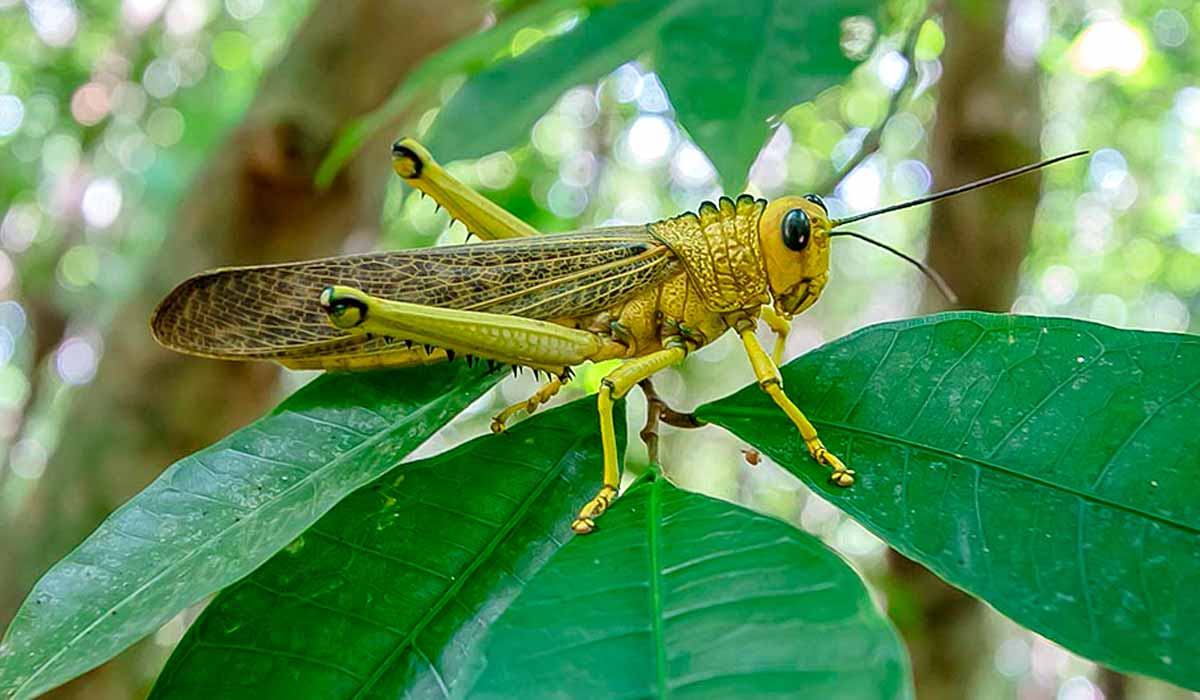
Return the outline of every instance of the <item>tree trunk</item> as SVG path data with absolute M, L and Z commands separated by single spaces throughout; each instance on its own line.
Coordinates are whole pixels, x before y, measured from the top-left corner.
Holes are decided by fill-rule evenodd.
M 1005 58 L 1007 1 L 971 4 L 947 3 L 942 19 L 946 39 L 937 110 L 931 136 L 931 163 L 935 192 L 1037 160 L 1041 121 L 1037 68 L 1019 69 Z M 961 308 L 1008 312 L 1017 292 L 1018 269 L 1027 252 L 1040 189 L 1040 178 L 1035 174 L 934 203 L 931 214 L 928 262 L 941 273 L 959 297 Z M 915 611 L 896 614 L 912 655 L 918 697 L 924 700 L 960 698 L 970 695 L 974 677 L 992 655 L 981 619 L 983 608 L 975 599 L 941 581 L 923 567 L 893 552 L 891 556 L 892 573 L 915 604 Z M 936 311 L 946 303 L 934 288 L 926 288 L 922 303 L 924 311 Z
M 971 4 L 969 16 L 960 3 L 948 3 L 943 19 L 946 40 L 936 116 L 932 130 L 931 161 L 935 192 L 1038 160 L 1041 123 L 1039 74 L 1036 68 L 1017 69 L 1004 56 L 1007 0 Z M 943 275 L 959 297 L 961 308 L 1008 312 L 1017 292 L 1018 268 L 1028 252 L 1030 234 L 1040 193 L 1040 174 L 1034 173 L 941 201 L 932 206 L 928 262 Z M 934 311 L 945 303 L 935 290 L 927 290 L 924 307 Z
M 178 208 L 174 235 L 166 244 L 144 289 L 113 322 L 97 377 L 76 399 L 65 438 L 24 510 L 2 529 L 22 536 L 0 538 L 0 619 L 8 620 L 37 577 L 75 545 L 109 513 L 141 489 L 173 461 L 212 442 L 263 413 L 272 400 L 278 373 L 272 365 L 229 363 L 186 357 L 160 349 L 149 336 L 147 321 L 156 302 L 185 276 L 218 265 L 263 263 L 334 254 L 348 234 L 377 233 L 384 188 L 390 175 L 388 143 L 398 134 L 380 133 L 360 151 L 326 192 L 312 186 L 315 169 L 337 133 L 353 119 L 380 105 L 418 62 L 448 43 L 481 27 L 487 10 L 482 0 L 324 0 L 316 5 L 278 64 L 267 73 L 242 122 L 215 153 Z M 138 693 L 126 683 L 113 684 L 102 669 L 60 691 L 62 697 L 132 697 Z

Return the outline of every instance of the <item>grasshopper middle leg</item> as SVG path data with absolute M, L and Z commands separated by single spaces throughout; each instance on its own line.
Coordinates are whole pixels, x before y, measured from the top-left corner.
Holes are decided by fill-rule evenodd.
M 594 498 L 583 507 L 572 524 L 572 529 L 578 534 L 586 534 L 595 530 L 595 519 L 605 512 L 616 495 L 620 479 L 613 415 L 614 402 L 622 398 L 637 384 L 660 370 L 681 361 L 687 354 L 686 348 L 681 345 L 667 348 L 626 362 L 602 379 L 598 395 L 598 403 L 603 453 L 603 486 Z
M 848 487 L 854 483 L 854 472 L 848 469 L 842 461 L 828 450 L 819 438 L 813 425 L 783 391 L 782 382 L 778 369 L 762 348 L 754 334 L 754 323 L 748 320 L 741 320 L 733 325 L 741 338 L 760 386 L 785 413 L 798 428 L 810 454 L 815 461 L 831 468 L 830 481 L 837 486 Z

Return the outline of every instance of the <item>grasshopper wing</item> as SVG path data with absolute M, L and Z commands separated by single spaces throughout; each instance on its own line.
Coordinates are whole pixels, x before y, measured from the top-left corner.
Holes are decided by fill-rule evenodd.
M 484 311 L 540 319 L 565 319 L 590 315 L 617 305 L 640 290 L 683 271 L 673 252 L 641 227 L 620 227 L 483 242 L 475 244 L 356 255 L 274 265 L 219 269 L 194 276 L 177 286 L 157 307 L 150 323 L 154 336 L 163 346 L 189 354 L 230 359 L 270 359 L 369 354 L 387 351 L 393 339 L 347 335 L 332 326 L 318 303 L 320 292 L 329 285 L 351 286 L 382 298 L 437 307 Z

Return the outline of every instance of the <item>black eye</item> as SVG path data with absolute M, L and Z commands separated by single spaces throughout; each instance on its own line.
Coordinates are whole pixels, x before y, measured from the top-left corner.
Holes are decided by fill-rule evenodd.
M 803 251 L 809 243 L 811 230 L 809 217 L 803 209 L 793 209 L 785 214 L 782 221 L 781 230 L 784 243 L 789 248 L 798 252 Z
M 819 195 L 815 194 L 808 194 L 804 196 L 806 200 L 820 207 L 823 211 L 828 212 L 827 208 L 823 200 Z

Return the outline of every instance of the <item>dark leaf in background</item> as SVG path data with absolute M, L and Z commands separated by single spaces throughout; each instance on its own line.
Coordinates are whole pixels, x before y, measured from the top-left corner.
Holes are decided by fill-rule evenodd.
M 713 162 L 728 193 L 740 193 L 750 166 L 772 131 L 768 119 L 846 79 L 855 64 L 844 56 L 840 44 L 844 18 L 873 14 L 878 4 L 867 0 L 829 0 L 800 4 L 778 0 L 751 0 L 734 4 L 717 0 L 631 0 L 595 10 L 573 30 L 472 76 L 440 112 L 426 140 L 434 155 L 445 161 L 477 157 L 524 142 L 534 124 L 569 87 L 595 81 L 625 62 L 648 55 L 668 91 L 680 121 Z
M 924 564 L 944 579 L 978 596 L 1014 620 L 1080 654 L 1118 669 L 1153 675 L 1193 689 L 1200 689 L 1200 602 L 1195 594 L 1200 572 L 1200 337 L 1126 330 L 1068 319 L 956 313 L 872 326 L 801 357 L 782 370 L 787 391 L 813 421 L 828 447 L 859 473 L 854 487 L 841 490 L 826 483 L 827 472 L 810 460 L 792 424 L 754 386 L 699 409 L 700 416 L 733 431 L 805 481 L 905 555 Z

